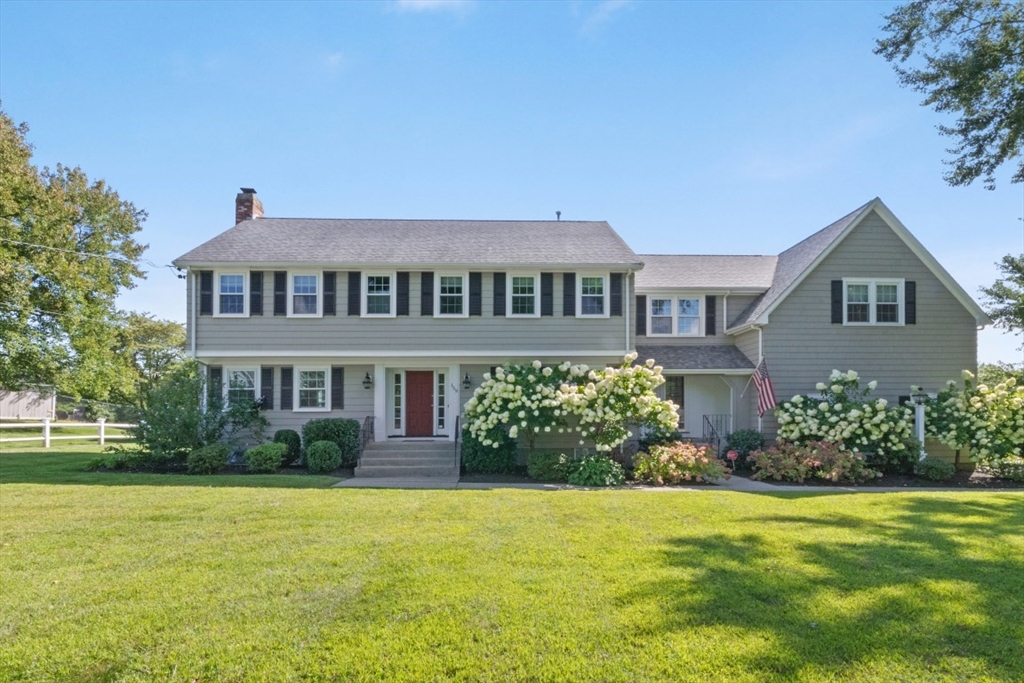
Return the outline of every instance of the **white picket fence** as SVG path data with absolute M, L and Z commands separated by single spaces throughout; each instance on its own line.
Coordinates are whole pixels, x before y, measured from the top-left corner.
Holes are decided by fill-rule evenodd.
M 77 422 L 55 422 L 49 418 L 44 418 L 39 422 L 0 423 L 0 435 L 9 429 L 42 428 L 42 434 L 38 436 L 7 438 L 0 438 L 0 444 L 7 443 L 23 443 L 37 441 L 43 441 L 43 448 L 50 448 L 53 441 L 66 440 L 89 440 L 98 439 L 100 445 L 104 445 L 107 440 L 124 439 L 131 439 L 131 435 L 121 434 L 106 434 L 106 428 L 128 429 L 137 425 L 126 423 L 107 423 L 104 418 L 99 418 L 95 423 Z M 53 429 L 65 427 L 92 427 L 97 429 L 97 435 L 86 434 L 82 435 L 56 436 L 52 434 Z

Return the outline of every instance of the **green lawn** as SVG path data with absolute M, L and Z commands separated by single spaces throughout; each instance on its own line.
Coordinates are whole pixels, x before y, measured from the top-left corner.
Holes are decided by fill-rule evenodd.
M 199 477 L 87 473 L 80 470 L 96 447 L 0 453 L 0 680 L 37 681 L 746 681 L 1021 681 L 1024 673 L 1024 493 L 996 492 L 865 494 L 826 493 L 746 494 L 709 490 L 651 491 L 407 491 L 330 489 L 330 477 L 242 476 Z

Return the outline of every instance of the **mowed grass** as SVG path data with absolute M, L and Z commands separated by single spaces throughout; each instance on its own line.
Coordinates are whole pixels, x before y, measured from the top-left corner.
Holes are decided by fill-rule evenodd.
M 1024 493 L 1005 492 L 756 495 L 707 490 L 653 491 L 418 491 L 331 489 L 328 477 L 122 475 L 81 472 L 97 449 L 0 451 L 0 681 L 1020 681 L 1024 673 Z

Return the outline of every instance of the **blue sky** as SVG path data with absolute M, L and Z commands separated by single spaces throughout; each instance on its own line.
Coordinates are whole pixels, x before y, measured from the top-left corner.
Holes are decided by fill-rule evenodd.
M 0 0 L 0 99 L 14 121 L 28 121 L 37 165 L 78 164 L 93 178 L 104 178 L 124 197 L 150 213 L 140 240 L 151 245 L 145 258 L 162 265 L 232 225 L 234 196 L 240 186 L 256 187 L 270 216 L 400 218 L 550 218 L 607 220 L 637 252 L 775 254 L 878 195 L 972 295 L 995 280 L 1000 256 L 1024 251 L 1024 187 L 1009 184 L 1009 169 L 998 175 L 998 190 L 948 187 L 941 179 L 947 141 L 934 128 L 944 119 L 919 104 L 921 96 L 900 87 L 889 65 L 871 52 L 890 2 L 363 2 L 359 3 L 31 2 Z M 184 321 L 184 285 L 169 270 L 156 271 L 120 299 L 123 307 Z M 979 337 L 979 360 L 1021 361 L 1020 338 L 985 329 Z

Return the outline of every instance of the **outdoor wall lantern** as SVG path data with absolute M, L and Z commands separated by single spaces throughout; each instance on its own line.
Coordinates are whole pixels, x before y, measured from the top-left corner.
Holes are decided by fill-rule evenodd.
M 468 390 L 470 388 L 471 384 L 471 379 L 467 371 L 463 380 L 462 385 L 463 383 L 463 388 Z
M 369 389 L 373 386 L 373 381 L 369 373 L 367 372 L 364 377 L 362 383 L 365 389 Z

